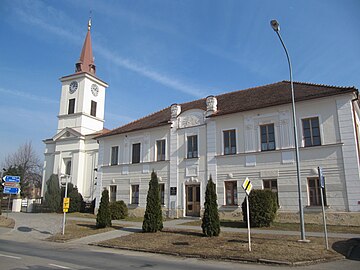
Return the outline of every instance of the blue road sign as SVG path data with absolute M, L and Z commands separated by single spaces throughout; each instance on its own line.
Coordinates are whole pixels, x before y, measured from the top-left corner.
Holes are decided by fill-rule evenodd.
M 4 182 L 8 182 L 19 183 L 20 181 L 20 176 L 9 176 L 7 175 L 3 177 Z
M 19 188 L 13 187 L 6 187 L 5 185 L 3 192 L 5 194 L 18 194 L 20 190 Z

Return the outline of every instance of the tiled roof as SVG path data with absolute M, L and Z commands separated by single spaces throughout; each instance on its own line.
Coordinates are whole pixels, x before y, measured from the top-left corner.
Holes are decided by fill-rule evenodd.
M 217 106 L 218 110 L 212 117 L 257 109 L 267 107 L 291 103 L 291 90 L 289 80 L 276 83 L 237 91 L 223 94 L 216 96 L 217 100 Z M 104 134 L 97 137 L 98 138 L 120 134 L 140 130 L 169 125 L 170 118 L 171 114 L 170 107 L 166 108 L 125 125 L 114 129 Z M 294 82 L 295 102 L 352 92 L 359 91 L 354 87 L 341 87 L 299 82 Z M 206 110 L 206 98 L 201 99 L 181 104 L 181 112 L 193 109 L 199 109 Z

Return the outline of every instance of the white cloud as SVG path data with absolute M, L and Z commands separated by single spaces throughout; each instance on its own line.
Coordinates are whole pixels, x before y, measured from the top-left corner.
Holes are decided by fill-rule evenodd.
M 51 99 L 41 96 L 34 95 L 27 93 L 15 90 L 11 90 L 2 88 L 0 88 L 0 93 L 8 95 L 10 95 L 18 97 L 25 99 L 43 103 L 52 104 L 57 104 L 60 103 L 56 100 Z

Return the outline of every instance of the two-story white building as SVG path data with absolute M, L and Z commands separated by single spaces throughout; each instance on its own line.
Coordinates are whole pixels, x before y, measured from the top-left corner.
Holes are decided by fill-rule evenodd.
M 140 215 L 144 213 L 151 171 L 155 171 L 159 178 L 164 213 L 171 217 L 200 216 L 204 203 L 206 183 L 211 175 L 216 186 L 220 211 L 225 215 L 236 215 L 240 212 L 244 194 L 241 185 L 246 177 L 250 179 L 256 189 L 270 189 L 277 193 L 280 211 L 299 211 L 294 145 L 294 134 L 291 110 L 291 89 L 288 80 L 277 83 L 205 98 L 182 104 L 174 104 L 162 110 L 98 136 L 99 148 L 97 179 L 97 207 L 103 188 L 109 189 L 111 201 L 122 200 L 126 202 L 133 214 Z M 360 211 L 359 124 L 359 111 L 358 90 L 353 87 L 338 87 L 305 83 L 294 83 L 295 92 L 298 134 L 300 142 L 300 163 L 303 206 L 305 210 L 315 209 L 321 205 L 319 180 L 317 176 L 317 167 L 322 166 L 325 178 L 325 198 L 328 211 Z

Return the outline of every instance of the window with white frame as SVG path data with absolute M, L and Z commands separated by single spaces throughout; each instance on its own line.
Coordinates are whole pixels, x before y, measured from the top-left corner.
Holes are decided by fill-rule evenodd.
M 113 146 L 111 149 L 111 165 L 118 165 L 118 151 L 119 147 L 117 146 Z
M 139 204 L 139 185 L 131 185 L 131 204 Z
M 321 144 L 319 120 L 319 118 L 317 117 L 311 117 L 313 118 L 302 119 L 303 132 L 303 136 L 304 146 L 307 147 L 322 145 Z
M 140 143 L 134 143 L 136 144 L 132 144 L 132 162 L 133 164 L 138 163 L 140 163 L 141 145 Z
M 308 193 L 309 205 L 312 206 L 321 206 L 321 190 L 320 192 L 321 187 L 320 182 L 318 177 L 311 177 L 313 178 L 308 178 Z M 326 195 L 325 188 L 323 190 L 324 205 L 327 205 L 326 199 Z
M 274 124 L 265 124 L 267 125 L 262 125 L 260 126 L 261 144 L 261 151 L 266 151 L 275 150 L 276 146 L 275 145 L 275 137 Z
M 188 159 L 193 158 L 197 158 L 198 156 L 198 137 L 197 135 L 187 136 L 187 157 Z
M 71 160 L 69 160 L 66 162 L 65 173 L 67 175 L 71 175 L 71 166 L 72 164 Z
M 110 185 L 110 202 L 115 202 L 116 200 L 117 186 L 115 185 Z
M 223 131 L 224 145 L 224 155 L 227 155 L 236 154 L 236 132 L 234 128 L 233 130 L 229 130 Z
M 159 161 L 164 161 L 165 159 L 166 143 L 166 141 L 164 140 L 159 140 L 157 141 L 156 142 L 156 160 Z
M 226 205 L 230 205 L 228 206 L 234 205 L 238 205 L 237 192 L 237 181 L 226 181 L 225 184 L 225 189 Z

